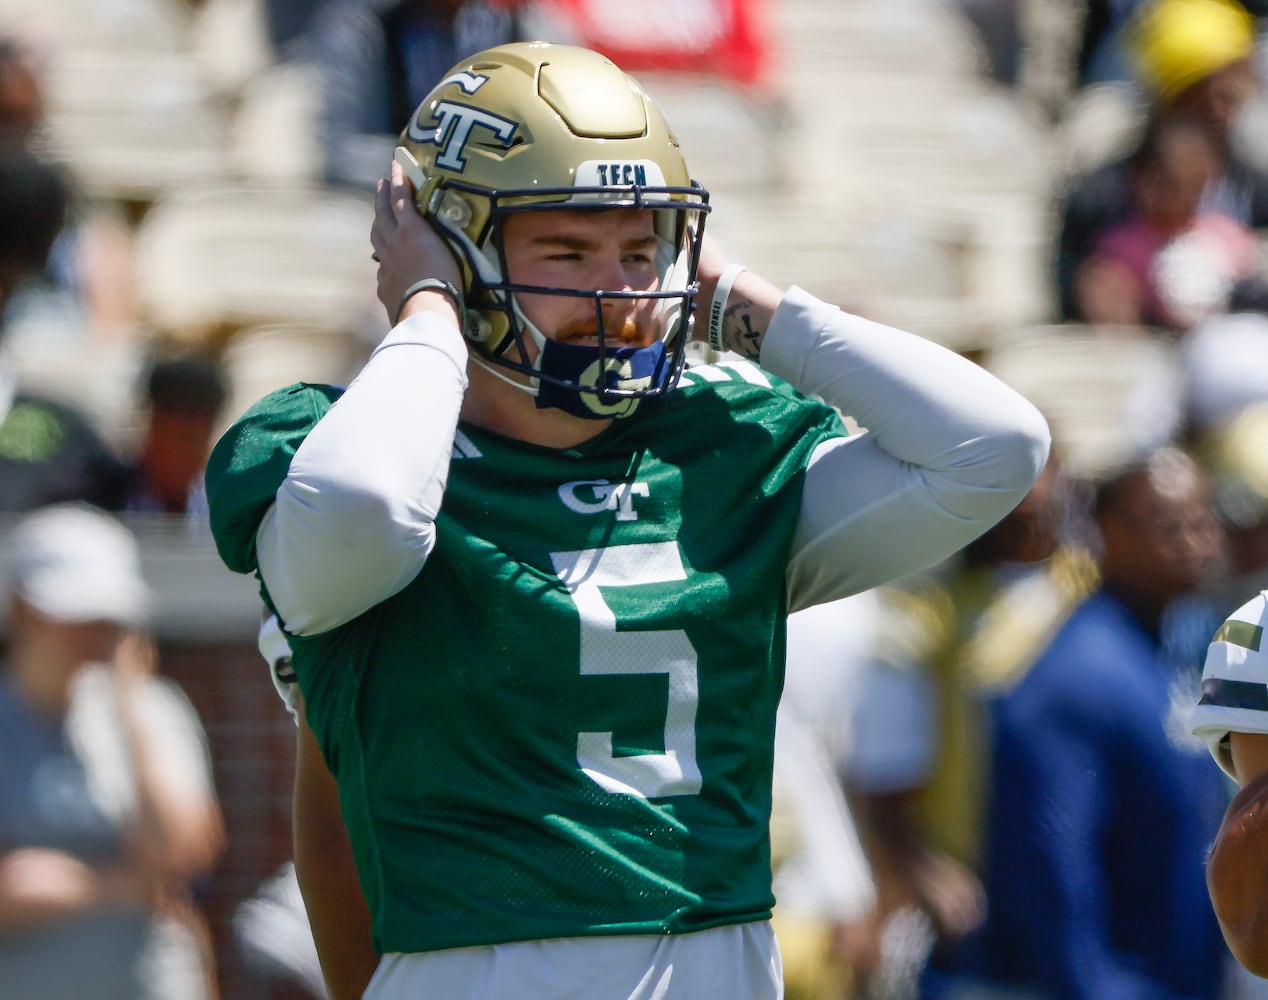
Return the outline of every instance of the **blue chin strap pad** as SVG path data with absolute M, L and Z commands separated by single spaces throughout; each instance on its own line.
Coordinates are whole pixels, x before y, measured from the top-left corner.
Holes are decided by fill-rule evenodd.
M 556 408 L 575 416 L 592 419 L 607 419 L 623 417 L 632 414 L 641 400 L 637 397 L 606 397 L 600 392 L 578 391 L 577 386 L 593 386 L 646 393 L 660 389 L 668 379 L 670 366 L 664 344 L 659 341 L 643 348 L 618 348 L 601 352 L 597 346 L 562 343 L 546 340 L 537 370 L 545 377 L 540 379 L 536 401 L 537 408 Z

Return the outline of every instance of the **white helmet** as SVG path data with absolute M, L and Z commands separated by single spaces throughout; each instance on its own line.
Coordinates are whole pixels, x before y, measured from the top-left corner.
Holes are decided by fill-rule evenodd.
M 1261 591 L 1257 596 L 1232 613 L 1218 629 L 1209 645 L 1203 672 L 1201 697 L 1191 720 L 1192 732 L 1204 740 L 1217 763 L 1226 773 L 1235 778 L 1227 738 L 1229 732 L 1268 733 L 1268 645 L 1264 642 L 1265 627 L 1268 623 L 1268 591 Z

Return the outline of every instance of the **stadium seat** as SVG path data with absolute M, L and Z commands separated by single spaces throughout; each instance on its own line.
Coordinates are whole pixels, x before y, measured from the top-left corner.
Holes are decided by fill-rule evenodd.
M 1000 339 L 984 359 L 985 367 L 1032 401 L 1047 417 L 1053 432 L 1054 448 L 1074 475 L 1094 480 L 1128 458 L 1169 440 L 1179 425 L 1182 374 L 1175 342 L 1141 328 L 1064 324 L 1020 329 Z
M 160 335 L 195 341 L 222 339 L 249 327 L 277 321 L 344 333 L 364 328 L 368 322 L 383 322 L 375 295 L 375 267 L 370 258 L 369 232 L 373 206 L 369 195 L 310 187 L 226 186 L 174 191 L 155 204 L 138 228 L 136 249 L 138 281 L 144 316 Z
M 113 48 L 70 48 L 60 53 L 50 66 L 48 85 L 48 140 L 51 154 L 69 166 L 81 188 L 90 195 L 127 202 L 149 203 L 167 190 L 201 186 L 226 176 L 228 118 L 189 57 L 176 52 L 135 51 Z

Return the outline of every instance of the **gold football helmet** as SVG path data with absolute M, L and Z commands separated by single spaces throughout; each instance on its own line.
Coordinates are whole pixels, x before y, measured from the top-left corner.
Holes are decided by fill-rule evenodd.
M 534 42 L 504 45 L 478 53 L 454 67 L 418 107 L 399 140 L 396 156 L 415 186 L 417 207 L 446 238 L 460 260 L 468 309 L 465 332 L 477 358 L 528 374 L 539 405 L 557 405 L 561 394 L 581 397 L 578 412 L 586 416 L 620 416 L 631 411 L 639 398 L 664 394 L 678 380 L 698 285 L 696 274 L 709 195 L 691 179 L 677 141 L 657 104 L 637 82 L 600 54 L 571 46 Z M 508 279 L 501 237 L 502 222 L 509 213 L 562 208 L 590 211 L 623 207 L 653 209 L 658 246 L 656 261 L 659 280 L 655 291 L 568 289 L 512 284 Z M 597 352 L 589 364 L 543 365 L 545 338 L 528 322 L 516 304 L 516 292 L 592 297 L 600 330 Z M 656 299 L 660 338 L 650 372 L 647 356 L 631 359 L 602 328 L 602 301 L 616 297 Z M 525 337 L 531 337 L 539 350 L 525 351 Z

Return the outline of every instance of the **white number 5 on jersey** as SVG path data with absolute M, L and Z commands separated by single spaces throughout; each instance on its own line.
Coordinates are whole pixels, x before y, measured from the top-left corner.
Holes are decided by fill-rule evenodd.
M 613 732 L 580 732 L 577 741 L 577 760 L 587 776 L 609 792 L 652 798 L 699 793 L 702 780 L 696 758 L 695 724 L 698 700 L 697 655 L 683 630 L 617 631 L 617 618 L 604 599 L 602 590 L 610 588 L 684 580 L 686 575 L 676 542 L 661 542 L 557 553 L 551 556 L 556 573 L 574 598 L 580 617 L 580 670 L 582 675 L 667 673 L 669 694 L 664 733 L 665 752 L 628 756 L 613 756 Z

